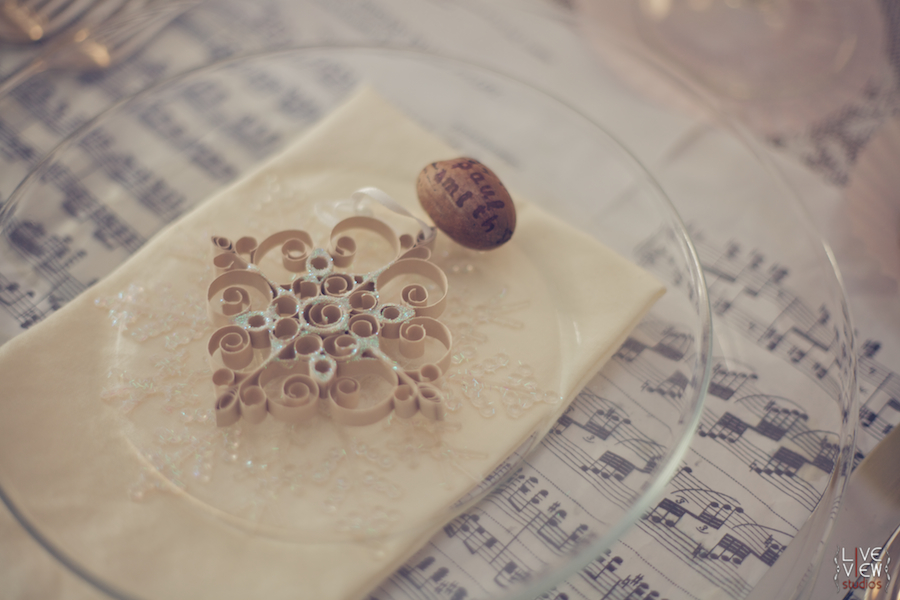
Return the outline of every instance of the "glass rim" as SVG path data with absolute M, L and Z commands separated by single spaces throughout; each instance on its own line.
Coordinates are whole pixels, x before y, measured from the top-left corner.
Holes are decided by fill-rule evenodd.
M 633 526 L 660 496 L 692 442 L 699 424 L 712 371 L 713 343 L 712 315 L 704 277 L 697 251 L 685 225 L 671 200 L 652 174 L 621 140 L 583 112 L 548 91 L 520 78 L 477 63 L 415 49 L 388 46 L 315 44 L 257 52 L 230 58 L 183 72 L 159 82 L 131 96 L 119 100 L 71 133 L 37 163 L 0 208 L 0 232 L 4 229 L 29 189 L 56 158 L 75 144 L 86 133 L 107 119 L 155 94 L 193 78 L 257 60 L 320 52 L 354 53 L 362 52 L 434 61 L 471 68 L 531 89 L 591 126 L 614 144 L 635 170 L 641 172 L 667 211 L 666 222 L 676 225 L 677 243 L 687 257 L 697 305 L 702 339 L 697 341 L 699 364 L 702 360 L 696 398 L 682 409 L 682 421 L 687 425 L 658 465 L 653 478 L 634 498 L 629 509 L 595 540 L 567 558 L 564 565 L 549 574 L 541 574 L 529 585 L 519 590 L 496 597 L 506 600 L 526 600 L 550 589 L 583 568 L 612 546 L 627 530 Z M 128 599 L 139 597 L 110 585 L 90 569 L 81 564 L 35 526 L 0 483 L 0 499 L 35 540 L 68 569 L 104 593 L 117 598 Z

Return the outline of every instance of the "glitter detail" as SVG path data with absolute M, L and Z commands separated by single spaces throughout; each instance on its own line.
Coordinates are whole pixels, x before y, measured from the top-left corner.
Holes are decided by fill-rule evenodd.
M 206 376 L 206 370 L 192 370 L 187 367 L 187 351 L 182 348 L 168 354 L 154 355 L 150 360 L 155 370 L 151 375 L 144 377 L 134 377 L 130 371 L 118 368 L 111 368 L 107 374 L 108 383 L 101 392 L 100 398 L 108 403 L 117 404 L 125 414 L 130 412 L 149 398 L 157 397 L 163 399 L 163 410 L 167 412 L 176 411 L 191 406 L 197 397 L 195 390 L 196 383 Z M 191 411 L 182 411 L 182 421 L 204 423 L 215 417 L 213 410 L 197 410 Z
M 382 506 L 378 506 L 369 514 L 364 516 L 356 512 L 350 512 L 346 518 L 342 519 L 338 522 L 338 532 L 355 534 L 355 537 L 363 539 L 379 536 L 384 534 L 388 529 L 393 527 L 401 518 L 400 512 L 393 510 L 388 510 Z
M 123 331 L 127 331 L 129 336 L 136 341 L 140 342 L 166 335 L 166 348 L 176 348 L 206 335 L 209 329 L 207 321 L 206 310 L 202 296 L 196 294 L 177 297 L 167 293 L 171 288 L 169 284 L 161 290 L 155 290 L 153 299 L 148 298 L 147 290 L 142 286 L 131 284 L 128 289 L 113 296 L 94 299 L 96 307 L 107 309 L 109 318 L 113 326 Z M 167 299 L 162 305 L 156 302 L 158 295 Z
M 210 285 L 207 296 L 210 318 L 217 326 L 208 347 L 217 393 L 215 404 L 217 425 L 225 428 L 242 418 L 257 424 L 270 412 L 276 419 L 292 423 L 307 422 L 323 410 L 342 425 L 370 425 L 393 412 L 406 419 L 421 411 L 429 419 L 442 420 L 446 412 L 439 380 L 451 363 L 452 334 L 437 318 L 444 310 L 449 285 L 444 271 L 430 262 L 433 235 L 420 234 L 417 240 L 399 238 L 387 224 L 373 217 L 354 216 L 337 223 L 330 234 L 331 248 L 314 248 L 311 236 L 303 230 L 280 231 L 259 243 L 249 236 L 233 242 L 225 237 L 211 237 L 218 276 Z M 362 273 L 348 271 L 359 248 L 353 233 L 361 230 L 382 237 L 393 250 L 394 258 L 377 270 Z M 290 282 L 278 283 L 261 268 L 267 253 L 280 247 L 282 268 L 290 274 Z M 387 382 L 387 393 L 363 405 L 360 401 L 365 376 L 377 376 Z M 424 355 L 429 338 L 443 345 L 442 357 L 432 362 L 410 362 Z M 385 302 L 383 290 L 395 280 L 415 279 L 400 290 L 398 302 Z M 256 308 L 251 297 L 262 296 L 264 305 Z M 423 280 L 438 294 L 435 300 Z
M 459 396 L 465 398 L 483 416 L 488 418 L 496 414 L 497 404 L 501 405 L 510 417 L 519 418 L 536 403 L 555 405 L 562 403 L 562 397 L 557 393 L 540 388 L 532 375 L 532 368 L 522 363 L 511 364 L 508 356 L 503 353 L 477 361 L 468 361 L 464 367 L 459 367 L 447 377 L 442 388 L 450 405 L 454 404 Z
M 533 368 L 502 353 L 489 357 L 479 357 L 478 347 L 488 342 L 488 336 L 484 331 L 488 325 L 515 330 L 524 329 L 524 323 L 514 317 L 514 313 L 528 307 L 528 301 L 508 301 L 505 288 L 486 302 L 470 303 L 464 291 L 452 297 L 445 319 L 453 332 L 455 343 L 450 357 L 454 366 L 445 377 L 441 385 L 448 411 L 458 411 L 464 398 L 482 417 L 490 418 L 496 415 L 500 406 L 510 418 L 519 418 L 534 405 L 539 403 L 559 405 L 563 399 L 557 392 L 540 388 L 533 376 Z M 473 273 L 466 266 L 457 268 L 457 272 Z
M 445 420 L 437 421 L 418 416 L 402 418 L 393 413 L 373 427 L 360 429 L 331 426 L 331 418 L 315 419 L 305 424 L 288 424 L 271 419 L 257 425 L 239 423 L 225 429 L 213 426 L 217 415 L 208 402 L 213 388 L 209 381 L 207 342 L 214 329 L 208 322 L 206 288 L 216 275 L 204 259 L 203 240 L 189 239 L 181 246 L 168 248 L 165 259 L 178 259 L 177 279 L 160 285 L 167 275 L 165 270 L 116 294 L 95 299 L 95 305 L 106 313 L 123 346 L 114 357 L 101 399 L 121 417 L 121 430 L 144 463 L 127 492 L 132 501 L 143 502 L 157 493 L 184 493 L 260 533 L 271 530 L 305 539 L 310 522 L 321 539 L 371 539 L 397 528 L 402 516 L 389 508 L 395 502 L 416 493 L 409 471 L 432 472 L 439 485 L 447 486 L 461 478 L 478 483 L 486 455 L 475 443 L 458 441 L 462 425 L 453 413 L 470 410 L 478 402 L 490 404 L 499 415 L 506 409 L 499 390 L 488 386 L 474 402 L 464 395 L 462 385 L 476 371 L 483 382 L 511 384 L 503 379 L 514 373 L 528 379 L 514 358 L 480 357 L 479 350 L 495 328 L 520 329 L 525 326 L 515 316 L 528 302 L 515 302 L 502 290 L 485 301 L 484 288 L 470 286 L 477 294 L 466 292 L 467 278 L 479 275 L 480 266 L 469 251 L 439 258 L 442 270 L 454 276 L 454 287 L 441 318 L 453 335 L 447 354 L 447 370 L 439 384 L 447 413 Z M 414 318 L 415 310 L 399 301 L 394 304 L 404 319 Z M 290 194 L 285 185 L 271 193 Z M 249 327 L 249 311 L 240 321 Z M 129 345 L 141 345 L 139 353 Z M 265 230 L 267 222 L 254 230 Z
M 481 460 L 487 458 L 487 454 L 479 451 L 454 446 L 448 443 L 443 434 L 458 431 L 460 426 L 458 423 L 435 423 L 422 420 L 407 421 L 395 420 L 388 426 L 395 431 L 386 446 L 400 457 L 407 467 L 418 468 L 426 457 L 443 465 L 449 465 L 465 473 L 464 463 L 473 460 Z

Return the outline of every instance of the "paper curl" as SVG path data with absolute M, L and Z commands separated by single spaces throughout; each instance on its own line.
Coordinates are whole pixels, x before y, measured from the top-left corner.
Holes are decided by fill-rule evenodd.
M 233 243 L 225 237 L 213 237 L 213 260 L 217 276 L 208 289 L 209 316 L 218 327 L 207 346 L 217 393 L 215 407 L 217 425 L 225 427 L 243 419 L 256 424 L 270 414 L 278 420 L 299 425 L 323 414 L 346 427 L 370 425 L 393 413 L 407 419 L 421 412 L 427 419 L 442 420 L 448 411 L 442 393 L 435 384 L 449 367 L 452 338 L 449 329 L 438 320 L 445 307 L 449 284 L 445 273 L 430 261 L 435 231 L 425 228 L 416 236 L 398 236 L 386 223 L 374 218 L 356 216 L 337 223 L 330 234 L 328 248 L 315 247 L 312 237 L 302 229 L 277 232 L 261 242 L 246 236 Z M 354 274 L 350 268 L 360 249 L 352 232 L 360 230 L 375 234 L 389 244 L 393 258 L 377 270 Z M 259 269 L 261 260 L 280 248 L 281 266 L 293 276 L 288 284 L 277 284 Z M 400 288 L 398 302 L 384 302 L 385 289 L 395 280 Z M 395 211 L 384 193 L 367 187 L 365 194 Z

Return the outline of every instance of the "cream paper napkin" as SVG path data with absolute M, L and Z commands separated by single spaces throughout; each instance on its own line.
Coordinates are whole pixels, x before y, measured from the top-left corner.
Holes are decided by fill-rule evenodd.
M 364 88 L 291 147 L 168 228 L 112 274 L 44 322 L 0 348 L 0 379 L 5 385 L 0 407 L 0 484 L 27 518 L 57 549 L 113 587 L 145 598 L 361 598 L 395 569 L 453 515 L 453 506 L 523 444 L 544 434 L 583 385 L 594 375 L 664 290 L 655 279 L 597 242 L 517 197 L 518 225 L 512 241 L 495 251 L 477 254 L 439 236 L 434 259 L 451 280 L 448 307 L 442 318 L 454 335 L 453 366 L 443 379 L 451 411 L 443 422 L 394 418 L 364 427 L 340 427 L 319 415 L 308 425 L 288 426 L 269 417 L 262 424 L 217 428 L 211 413 L 215 396 L 207 362 L 206 289 L 213 276 L 208 250 L 210 235 L 265 237 L 282 229 L 305 229 L 321 246 L 353 190 L 374 185 L 423 218 L 414 194 L 417 174 L 425 164 L 459 155 L 369 90 Z

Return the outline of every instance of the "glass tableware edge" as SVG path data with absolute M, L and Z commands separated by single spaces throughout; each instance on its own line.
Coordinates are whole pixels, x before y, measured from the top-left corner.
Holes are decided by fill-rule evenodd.
M 632 164 L 642 170 L 647 180 L 671 212 L 670 219 L 680 227 L 678 242 L 681 249 L 689 258 L 693 276 L 699 284 L 697 305 L 704 335 L 698 346 L 702 348 L 699 357 L 703 365 L 698 387 L 698 398 L 689 414 L 681 416 L 687 427 L 682 437 L 659 463 L 656 478 L 640 492 L 632 506 L 619 521 L 596 542 L 587 546 L 579 553 L 579 557 L 549 576 L 544 576 L 539 585 L 525 590 L 521 593 L 505 596 L 511 600 L 530 598 L 551 588 L 582 568 L 606 550 L 630 527 L 642 516 L 662 492 L 691 442 L 700 420 L 705 395 L 711 374 L 712 336 L 711 314 L 702 271 L 698 270 L 699 261 L 697 252 L 674 205 L 650 173 L 643 168 L 628 148 L 599 124 L 568 103 L 534 84 L 481 65 L 449 57 L 401 48 L 344 45 L 338 46 L 317 45 L 296 47 L 273 52 L 262 52 L 234 57 L 182 73 L 152 86 L 132 96 L 120 100 L 76 130 L 37 163 L 31 172 L 16 187 L 10 196 L 0 207 L 0 231 L 16 209 L 23 193 L 58 153 L 68 148 L 106 116 L 133 102 L 137 102 L 159 90 L 203 73 L 260 57 L 284 55 L 305 51 L 367 51 L 383 53 L 399 52 L 473 68 L 530 87 L 592 125 L 616 145 Z M 64 551 L 29 523 L 28 518 L 4 489 L 0 486 L 0 498 L 15 517 L 43 547 L 66 567 L 102 592 L 114 597 L 129 599 L 133 596 L 109 585 L 68 557 Z M 467 506 L 462 506 L 456 512 L 462 511 Z

